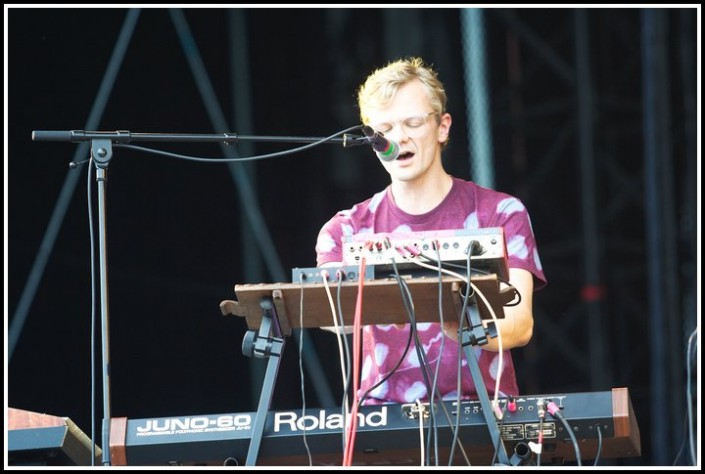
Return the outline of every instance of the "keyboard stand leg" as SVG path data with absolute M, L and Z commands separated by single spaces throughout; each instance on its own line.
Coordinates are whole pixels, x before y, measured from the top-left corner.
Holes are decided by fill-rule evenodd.
M 267 357 L 268 361 L 261 394 L 256 415 L 246 461 L 246 466 L 254 466 L 256 463 L 270 407 L 277 375 L 284 347 L 284 340 L 281 336 L 281 331 L 275 307 L 271 298 L 264 298 L 259 302 L 263 312 L 260 328 L 257 333 L 253 331 L 248 331 L 243 342 L 243 353 L 248 356 L 258 357 L 262 358 Z
M 497 460 L 500 465 L 509 465 L 509 461 L 494 414 L 485 383 L 481 373 L 478 361 L 472 346 L 487 344 L 488 329 L 483 328 L 482 322 L 477 305 L 476 296 L 472 293 L 467 309 L 467 313 L 469 317 L 471 328 L 463 327 L 460 338 L 472 377 L 489 431 L 493 445 L 497 451 Z M 490 329 L 495 329 L 493 325 Z

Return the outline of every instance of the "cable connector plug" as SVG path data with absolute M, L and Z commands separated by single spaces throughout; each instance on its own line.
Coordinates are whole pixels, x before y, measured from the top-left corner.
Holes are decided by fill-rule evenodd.
M 540 420 L 544 420 L 546 415 L 546 405 L 544 400 L 540 398 L 537 402 L 537 413 Z
M 559 407 L 556 403 L 549 399 L 546 405 L 546 409 L 550 414 L 556 418 L 561 418 L 564 416 L 563 415 Z
M 517 411 L 517 407 L 516 400 L 512 395 L 509 395 L 507 401 L 507 410 L 511 413 L 513 413 Z
M 502 420 L 504 414 L 502 410 L 499 406 L 499 401 L 493 398 L 492 403 L 492 408 L 494 413 L 497 420 Z

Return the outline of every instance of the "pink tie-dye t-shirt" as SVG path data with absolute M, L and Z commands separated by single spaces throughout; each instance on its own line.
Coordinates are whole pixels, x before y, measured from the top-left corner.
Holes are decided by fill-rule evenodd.
M 538 254 L 528 212 L 522 202 L 515 197 L 454 177 L 453 186 L 444 200 L 432 211 L 419 215 L 411 215 L 398 208 L 394 201 L 390 187 L 347 210 L 340 211 L 321 228 L 316 245 L 317 265 L 343 261 L 341 242 L 344 235 L 396 232 L 404 233 L 435 230 L 503 227 L 506 241 L 509 267 L 525 269 L 534 275 L 535 289 L 543 287 L 546 282 Z M 477 398 L 477 394 L 464 353 L 459 344 L 446 337 L 441 345 L 443 334 L 439 323 L 419 323 L 417 327 L 419 339 L 426 357 L 432 382 L 437 366 L 439 370 L 435 390 L 445 399 L 454 399 L 457 393 L 457 371 L 459 356 L 462 364 L 462 399 Z M 394 369 L 405 350 L 409 336 L 409 326 L 398 328 L 392 325 L 368 325 L 363 327 L 362 362 L 359 396 L 363 396 L 370 388 Z M 369 404 L 387 403 L 413 403 L 418 399 L 428 402 L 429 394 L 420 367 L 419 358 L 413 341 L 402 362 L 386 381 L 370 393 L 364 403 Z M 494 395 L 499 358 L 499 352 L 483 350 L 475 345 L 474 349 L 489 396 Z M 500 381 L 500 396 L 519 394 L 513 362 L 509 350 L 505 350 L 503 356 L 503 368 Z

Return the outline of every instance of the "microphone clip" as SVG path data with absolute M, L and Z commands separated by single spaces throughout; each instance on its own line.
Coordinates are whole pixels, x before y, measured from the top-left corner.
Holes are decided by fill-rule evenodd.
M 369 126 L 365 125 L 362 130 L 369 143 L 375 151 L 377 156 L 380 160 L 388 162 L 393 161 L 399 156 L 400 148 L 397 143 L 384 137 L 384 134 L 376 131 Z

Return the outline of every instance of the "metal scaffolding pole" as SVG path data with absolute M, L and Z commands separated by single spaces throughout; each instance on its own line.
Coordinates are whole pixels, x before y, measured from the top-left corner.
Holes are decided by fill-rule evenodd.
M 590 384 L 592 390 L 601 390 L 611 386 L 611 380 L 604 334 L 603 311 L 601 302 L 600 253 L 600 233 L 598 228 L 595 168 L 593 114 L 594 103 L 591 77 L 589 39 L 587 17 L 585 9 L 575 9 L 576 84 L 578 133 L 578 153 L 582 180 L 581 199 L 582 230 L 583 236 L 581 257 L 583 262 L 583 302 L 585 306 L 590 344 Z
M 227 132 L 229 128 L 227 122 L 218 102 L 207 72 L 201 58 L 185 17 L 180 9 L 170 9 L 170 14 L 183 48 L 187 60 L 190 66 L 215 131 L 220 132 Z M 230 165 L 232 174 L 235 181 L 246 216 L 260 246 L 268 268 L 274 280 L 281 282 L 288 280 L 284 271 L 266 224 L 261 213 L 252 184 L 245 173 L 235 163 Z M 331 390 L 324 375 L 320 361 L 312 348 L 312 343 L 308 337 L 306 331 L 295 332 L 297 342 L 301 347 L 303 358 L 310 372 L 313 379 L 320 382 L 314 385 L 320 402 L 325 406 L 334 406 L 334 400 Z M 225 156 L 229 158 L 237 157 L 235 150 L 225 144 L 221 144 L 221 148 Z
M 468 140 L 470 167 L 470 175 L 473 181 L 483 186 L 493 188 L 495 187 L 492 138 L 491 118 L 489 112 L 489 99 L 490 95 L 487 84 L 484 15 L 483 10 L 478 8 L 467 8 L 461 10 L 461 30 L 463 50 L 463 58 Z
M 643 121 L 645 181 L 645 204 L 648 274 L 648 312 L 651 386 L 651 445 L 660 448 L 653 451 L 654 465 L 672 464 L 677 448 L 676 444 L 682 436 L 682 417 L 664 413 L 664 407 L 669 407 L 669 413 L 681 414 L 683 403 L 683 383 L 680 369 L 682 362 L 681 351 L 671 351 L 668 347 L 683 347 L 677 339 L 681 336 L 679 302 L 676 297 L 677 286 L 675 250 L 677 246 L 674 233 L 675 225 L 673 218 L 675 211 L 671 180 L 670 108 L 667 54 L 666 47 L 668 43 L 666 16 L 662 10 L 646 9 L 641 14 L 642 25 L 643 91 L 644 114 Z

